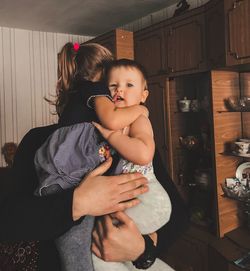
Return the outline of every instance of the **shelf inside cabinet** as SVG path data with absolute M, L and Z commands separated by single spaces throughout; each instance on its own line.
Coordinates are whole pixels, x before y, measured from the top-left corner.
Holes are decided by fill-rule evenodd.
M 231 152 L 224 152 L 219 154 L 221 154 L 222 155 L 227 156 L 240 157 L 238 158 L 250 159 L 250 156 L 246 156 L 238 154 Z
M 227 110 L 223 110 L 221 111 L 216 111 L 219 113 L 248 113 L 246 112 L 250 113 L 250 111 L 243 110 L 239 111 L 231 111 Z
M 196 114 L 201 112 L 199 111 L 190 111 L 186 112 L 178 111 L 173 112 L 176 114 Z

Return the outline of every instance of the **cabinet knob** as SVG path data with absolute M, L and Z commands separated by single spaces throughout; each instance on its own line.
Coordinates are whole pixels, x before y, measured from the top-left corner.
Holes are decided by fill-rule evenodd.
M 239 58 L 240 60 L 240 58 L 237 52 L 229 52 L 229 54 L 238 60 Z
M 244 0 L 236 0 L 233 4 L 233 9 L 235 9 L 239 6 L 240 6 L 243 1 Z
M 174 72 L 174 68 L 172 67 L 168 67 L 169 72 L 173 73 Z

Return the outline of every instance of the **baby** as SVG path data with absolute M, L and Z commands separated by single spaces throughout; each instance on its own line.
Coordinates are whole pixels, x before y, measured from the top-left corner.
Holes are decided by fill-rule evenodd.
M 110 126 L 105 123 L 106 104 L 111 102 L 106 96 L 94 97 L 95 110 L 102 125 L 95 123 L 81 123 L 60 128 L 52 135 L 38 151 L 35 158 L 35 162 L 40 180 L 40 184 L 36 191 L 36 195 L 45 195 L 58 192 L 62 189 L 66 189 L 76 186 L 86 174 L 97 166 L 111 154 L 114 148 L 122 157 L 117 165 L 115 173 L 140 172 L 149 180 L 149 193 L 139 196 L 140 204 L 125 211 L 135 222 L 142 234 L 151 234 L 168 222 L 171 212 L 171 203 L 167 194 L 155 177 L 152 165 L 152 160 L 155 148 L 152 128 L 149 120 L 145 115 L 141 115 L 128 126 L 121 130 L 114 131 L 104 128 Z M 126 108 L 144 103 L 148 95 L 146 77 L 142 67 L 132 60 L 122 59 L 113 62 L 108 73 L 108 83 L 113 102 L 117 109 Z M 86 216 L 79 225 L 72 227 L 69 231 L 58 238 L 56 242 L 62 261 L 63 270 L 83 270 L 90 271 L 91 245 L 91 234 L 95 217 Z M 117 271 L 138 270 L 129 262 L 117 263 L 105 262 L 92 254 L 94 271 Z M 163 271 L 174 270 L 157 258 L 154 264 L 148 270 Z M 97 132 L 95 126 L 112 147 L 106 144 Z M 126 110 L 123 117 L 126 118 Z M 86 166 L 82 169 L 82 165 Z

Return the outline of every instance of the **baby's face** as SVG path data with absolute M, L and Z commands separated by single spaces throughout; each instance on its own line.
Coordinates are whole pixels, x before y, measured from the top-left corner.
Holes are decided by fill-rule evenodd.
M 109 76 L 109 87 L 113 101 L 116 107 L 124 107 L 128 106 L 137 105 L 145 101 L 148 95 L 148 91 L 145 88 L 145 81 L 140 71 L 135 68 L 131 67 L 119 67 L 111 69 Z

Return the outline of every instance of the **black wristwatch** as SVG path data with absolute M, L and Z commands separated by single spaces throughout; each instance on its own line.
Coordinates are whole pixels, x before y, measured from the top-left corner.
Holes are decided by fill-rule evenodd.
M 156 246 L 154 246 L 153 240 L 147 235 L 142 235 L 145 241 L 145 249 L 144 251 L 136 260 L 132 262 L 134 266 L 138 269 L 147 269 L 155 262 L 156 258 L 156 250 L 157 252 Z

